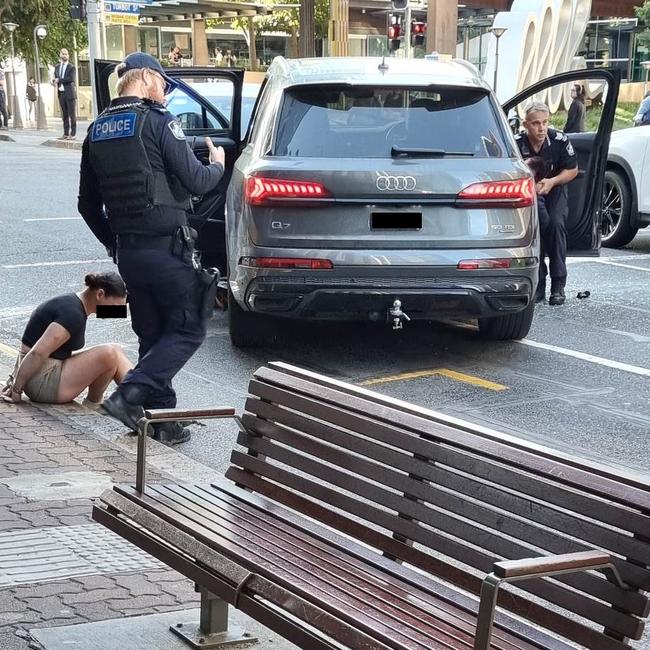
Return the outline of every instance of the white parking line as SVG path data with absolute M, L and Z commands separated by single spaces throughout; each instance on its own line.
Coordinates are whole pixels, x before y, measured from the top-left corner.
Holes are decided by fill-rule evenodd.
M 630 269 L 635 270 L 650 272 L 650 267 L 643 267 L 606 260 L 598 260 L 599 263 L 607 265 L 626 268 Z
M 567 264 L 588 263 L 604 263 L 624 260 L 635 260 L 648 259 L 650 258 L 650 254 L 634 254 L 630 255 L 609 256 L 593 257 L 573 257 L 567 258 L 566 262 Z
M 89 260 L 81 260 L 63 261 L 47 262 L 29 263 L 9 265 L 2 265 L 0 268 L 7 269 L 12 269 L 34 267 L 45 267 L 56 266 L 77 265 L 85 264 L 108 263 L 112 263 L 112 259 L 93 259 Z
M 646 377 L 650 377 L 650 368 L 641 367 L 616 361 L 569 349 L 539 342 L 527 339 L 516 341 L 520 344 L 557 353 L 574 358 L 607 367 Z
M 23 219 L 24 222 L 32 222 L 51 221 L 74 220 L 82 220 L 82 217 L 52 217 L 50 218 L 35 218 Z

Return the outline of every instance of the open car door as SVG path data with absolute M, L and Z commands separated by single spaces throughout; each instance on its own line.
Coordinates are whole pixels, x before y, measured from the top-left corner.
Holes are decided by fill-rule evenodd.
M 168 68 L 164 72 L 176 82 L 166 98 L 167 109 L 179 119 L 188 142 L 199 160 L 207 165 L 209 153 L 205 140 L 208 136 L 215 145 L 224 147 L 226 158 L 225 172 L 217 187 L 208 194 L 192 197 L 189 215 L 190 225 L 199 232 L 197 247 L 201 252 L 204 266 L 217 266 L 224 275 L 226 270 L 225 233 L 225 205 L 226 193 L 235 161 L 239 155 L 241 146 L 241 112 L 244 71 L 218 68 Z M 95 60 L 95 97 L 98 113 L 104 110 L 116 94 L 115 88 L 117 80 L 115 69 L 119 62 Z
M 610 137 L 613 126 L 620 83 L 620 71 L 616 69 L 599 68 L 578 70 L 559 74 L 536 83 L 502 105 L 516 133 L 519 129 L 524 116 L 524 108 L 530 101 L 541 101 L 549 105 L 551 126 L 563 132 L 570 103 L 570 87 L 579 83 L 586 91 L 586 130 L 582 133 L 567 133 L 577 155 L 579 176 L 568 185 L 569 209 L 567 224 L 567 248 L 569 253 L 575 255 L 598 255 L 601 243 L 601 221 L 603 202 L 604 181 Z

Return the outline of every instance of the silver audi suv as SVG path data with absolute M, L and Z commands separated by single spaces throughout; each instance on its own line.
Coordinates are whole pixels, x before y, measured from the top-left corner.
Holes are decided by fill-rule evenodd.
M 273 61 L 255 109 L 250 137 L 235 164 L 227 196 L 226 213 L 231 338 L 236 345 L 256 344 L 264 333 L 264 317 L 386 321 L 398 328 L 405 319 L 477 318 L 483 336 L 498 339 L 525 337 L 532 322 L 539 252 L 534 182 L 519 155 L 501 108 L 473 65 L 459 61 L 356 58 Z
M 536 202 L 532 177 L 517 151 L 511 131 L 529 97 L 560 97 L 585 76 L 604 89 L 598 131 L 570 135 L 578 157 L 579 177 L 569 185 L 568 247 L 574 254 L 597 255 L 600 245 L 602 200 L 609 139 L 615 114 L 620 75 L 614 70 L 596 69 L 561 73 L 527 87 L 501 107 L 476 69 L 469 63 L 432 56 L 424 60 L 377 58 L 275 59 L 262 84 L 239 69 L 206 67 L 167 69 L 175 84 L 167 99 L 198 159 L 208 161 L 206 136 L 226 150 L 225 174 L 214 192 L 192 197 L 190 223 L 199 231 L 198 246 L 205 266 L 218 266 L 228 281 L 230 337 L 236 346 L 261 344 L 275 319 L 358 319 L 385 322 L 398 329 L 409 319 L 477 319 L 481 335 L 490 339 L 524 338 L 531 326 L 539 253 Z M 95 99 L 100 112 L 115 94 L 115 61 L 95 61 Z

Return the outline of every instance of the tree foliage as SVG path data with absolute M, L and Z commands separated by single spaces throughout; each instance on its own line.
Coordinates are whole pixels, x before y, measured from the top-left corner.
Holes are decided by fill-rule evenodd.
M 257 33 L 268 32 L 283 32 L 288 34 L 297 33 L 299 26 L 299 8 L 300 0 L 285 0 L 282 5 L 295 5 L 295 8 L 285 8 L 275 11 L 267 16 L 257 17 L 255 21 L 255 28 Z M 326 38 L 327 34 L 329 15 L 329 0 L 315 0 L 315 30 L 316 38 Z M 236 18 L 231 21 L 232 29 L 247 31 L 248 27 L 248 18 Z M 272 7 L 278 3 L 273 0 L 262 0 L 262 3 Z
M 645 30 L 638 35 L 638 42 L 646 47 L 650 47 L 650 0 L 645 0 L 643 5 L 635 8 L 635 11 L 640 23 L 645 24 Z
M 86 24 L 70 18 L 68 10 L 69 0 L 0 0 L 0 22 L 16 22 L 19 26 L 14 33 L 14 44 L 16 56 L 25 59 L 32 64 L 34 60 L 34 44 L 33 35 L 35 27 L 40 24 L 45 25 L 48 31 L 47 37 L 39 43 L 39 54 L 42 63 L 54 64 L 58 59 L 59 51 L 63 46 L 71 52 L 71 59 L 75 36 L 78 50 L 85 48 L 87 44 L 87 33 Z M 0 56 L 5 57 L 10 56 L 10 39 L 7 31 L 2 29 L 0 44 Z

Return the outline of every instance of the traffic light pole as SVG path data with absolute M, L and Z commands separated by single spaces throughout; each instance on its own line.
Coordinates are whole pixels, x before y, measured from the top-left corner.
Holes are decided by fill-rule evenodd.
M 101 58 L 101 36 L 100 32 L 101 22 L 101 14 L 98 0 L 87 0 L 86 6 L 87 16 L 88 38 L 89 61 L 92 99 L 92 104 L 93 116 L 97 117 L 98 112 L 96 102 L 96 84 L 94 64 L 96 59 Z

